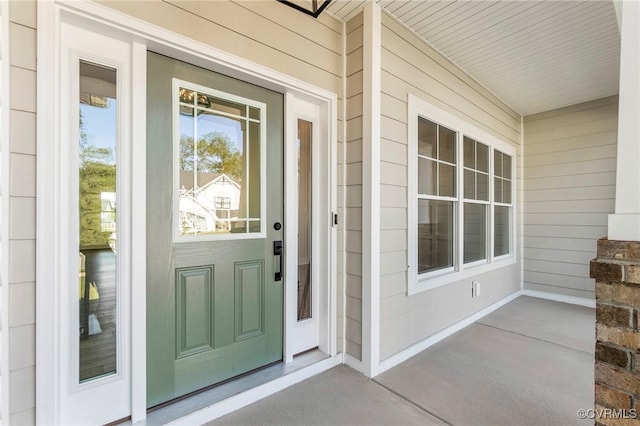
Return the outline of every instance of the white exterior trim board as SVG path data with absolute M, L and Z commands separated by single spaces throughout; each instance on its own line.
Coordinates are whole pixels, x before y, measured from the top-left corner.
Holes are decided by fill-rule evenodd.
M 537 298 L 549 300 L 592 308 L 596 308 L 596 303 L 595 299 L 591 299 L 579 297 L 563 295 L 547 292 L 538 291 L 534 290 L 525 289 L 521 291 L 523 295 Z
M 437 343 L 479 320 L 522 295 L 522 291 L 519 290 L 499 301 L 481 310 L 437 333 L 382 361 L 380 364 L 378 374 L 382 373 L 405 361 Z
M 377 375 L 380 355 L 380 153 L 381 69 L 381 8 L 377 3 L 369 2 L 364 7 L 363 54 L 363 141 L 362 165 L 363 169 L 362 194 L 362 359 L 364 374 L 370 377 Z

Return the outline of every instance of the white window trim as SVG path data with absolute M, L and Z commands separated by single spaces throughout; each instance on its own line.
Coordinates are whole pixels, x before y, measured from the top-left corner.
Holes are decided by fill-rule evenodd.
M 264 103 L 179 79 L 173 77 L 172 82 L 173 150 L 173 215 L 174 219 L 173 228 L 173 239 L 174 243 L 189 242 L 214 241 L 256 239 L 266 239 L 266 143 L 267 139 L 266 128 L 267 105 Z M 257 108 L 260 112 L 261 121 L 260 134 L 260 232 L 229 234 L 180 235 L 179 190 L 180 186 L 180 141 L 179 108 L 180 104 L 178 94 L 179 88 L 184 88 L 213 96 L 220 99 L 246 105 Z M 251 121 L 256 122 L 247 117 L 247 122 Z M 193 135 L 195 140 L 198 135 Z
M 505 267 L 516 263 L 516 230 L 515 221 L 516 215 L 515 186 L 516 147 L 480 129 L 474 125 L 416 96 L 408 94 L 408 137 L 407 230 L 408 254 L 407 295 L 411 295 L 463 280 L 479 274 Z M 454 267 L 434 271 L 419 275 L 418 268 L 417 232 L 413 229 L 417 222 L 418 210 L 417 205 L 418 193 L 417 189 L 418 167 L 418 117 L 422 117 L 458 132 L 457 143 L 457 193 L 454 220 Z M 462 186 L 464 172 L 461 142 L 462 136 L 467 136 L 488 146 L 490 166 L 489 181 L 489 225 L 487 231 L 487 259 L 467 264 L 463 264 L 463 216 L 464 201 Z M 493 202 L 493 152 L 494 148 L 512 157 L 512 195 L 510 233 L 510 254 L 493 258 L 493 235 L 494 231 Z

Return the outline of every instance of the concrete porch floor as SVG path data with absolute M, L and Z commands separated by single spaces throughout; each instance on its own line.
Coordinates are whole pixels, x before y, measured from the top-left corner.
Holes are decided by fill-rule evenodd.
M 560 425 L 593 424 L 593 420 L 578 420 L 576 410 L 593 408 L 595 309 L 527 297 L 520 297 L 477 322 L 371 380 L 346 366 L 337 367 L 214 421 L 210 425 L 470 425 Z

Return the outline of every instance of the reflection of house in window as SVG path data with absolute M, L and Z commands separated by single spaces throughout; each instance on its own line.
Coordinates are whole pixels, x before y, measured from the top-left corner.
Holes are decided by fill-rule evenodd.
M 220 232 L 229 232 L 231 228 L 231 222 L 238 220 L 241 188 L 240 184 L 225 174 L 211 173 L 198 173 L 198 187 L 194 189 L 193 185 L 189 185 L 193 180 L 186 178 L 181 180 L 182 185 L 180 189 L 180 226 L 183 234 L 190 234 Z
M 101 192 L 101 232 L 116 232 L 116 192 Z

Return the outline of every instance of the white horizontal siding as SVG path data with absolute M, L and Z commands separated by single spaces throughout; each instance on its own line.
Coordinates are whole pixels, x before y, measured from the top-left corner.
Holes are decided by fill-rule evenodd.
M 316 85 L 341 95 L 342 51 L 341 24 L 328 14 L 315 20 L 277 2 L 240 2 L 218 1 L 213 8 L 208 2 L 189 1 L 161 2 L 122 2 L 102 1 L 104 5 L 199 41 Z M 298 20 L 294 26 L 287 25 Z
M 9 279 L 1 285 L 7 286 L 9 299 L 1 301 L 4 309 L 8 308 L 8 324 L 2 324 L 3 343 L 8 336 L 9 343 L 8 352 L 3 350 L 3 355 L 8 356 L 9 371 L 5 371 L 6 376 L 1 379 L 9 381 L 8 396 L 11 401 L 7 412 L 2 412 L 2 424 L 35 424 L 35 297 L 36 261 L 35 252 L 36 210 L 36 161 L 37 157 L 35 132 L 36 116 L 36 1 L 7 2 L 9 22 L 9 52 L 2 52 L 2 61 L 9 61 L 11 93 L 10 105 L 1 105 L 9 110 L 10 118 L 9 152 L 2 152 L 10 158 L 9 182 L 5 182 L 7 191 L 2 194 L 3 202 L 10 199 L 9 221 L 9 234 L 2 236 L 4 244 L 8 239 L 9 272 L 4 276 Z M 5 381 L 3 389 L 7 390 Z
M 614 212 L 615 198 L 615 180 L 617 129 L 617 96 L 594 101 L 526 117 L 524 121 L 525 156 L 524 185 L 524 286 L 528 289 L 580 297 L 594 298 L 594 282 L 589 277 L 589 260 L 595 257 L 597 239 L 607 235 L 607 215 Z

